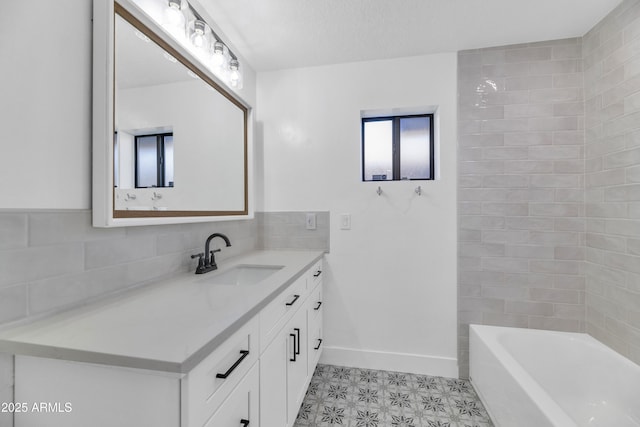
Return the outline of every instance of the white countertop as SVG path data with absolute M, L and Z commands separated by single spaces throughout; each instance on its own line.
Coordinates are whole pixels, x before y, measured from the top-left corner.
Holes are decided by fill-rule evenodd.
M 98 302 L 22 325 L 0 331 L 0 352 L 161 371 L 182 374 L 189 371 L 323 256 L 323 251 L 256 251 L 221 261 L 217 271 L 199 275 L 185 273 L 122 294 L 117 297 Z M 207 283 L 208 279 L 238 265 L 276 265 L 284 267 L 256 285 L 231 286 Z

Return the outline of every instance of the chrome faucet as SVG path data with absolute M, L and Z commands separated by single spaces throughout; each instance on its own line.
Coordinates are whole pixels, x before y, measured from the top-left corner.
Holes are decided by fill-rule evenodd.
M 214 253 L 222 251 L 220 249 L 210 250 L 210 243 L 213 238 L 218 237 L 222 238 L 226 242 L 226 247 L 230 247 L 231 243 L 229 239 L 226 235 L 219 233 L 212 233 L 207 239 L 205 245 L 205 252 L 192 255 L 191 254 L 191 258 L 199 258 L 198 265 L 196 269 L 195 274 L 201 274 L 209 272 L 217 269 L 217 265 L 215 261 Z

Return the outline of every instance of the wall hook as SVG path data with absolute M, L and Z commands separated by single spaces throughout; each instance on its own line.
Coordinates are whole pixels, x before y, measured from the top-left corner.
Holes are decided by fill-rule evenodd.
M 157 200 L 162 199 L 162 194 L 160 193 L 153 192 L 153 194 L 151 198 L 153 200 Z
M 415 193 L 419 196 L 421 196 L 422 192 L 421 186 L 419 186 L 415 189 Z
M 126 193 L 126 200 L 136 200 L 137 196 L 134 194 Z
M 379 185 L 376 191 L 376 192 L 379 196 L 382 195 L 383 192 L 380 186 Z

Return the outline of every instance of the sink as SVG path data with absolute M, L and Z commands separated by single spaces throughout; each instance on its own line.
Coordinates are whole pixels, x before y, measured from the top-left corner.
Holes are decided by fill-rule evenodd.
M 209 277 L 202 278 L 205 282 L 218 285 L 235 285 L 239 286 L 254 285 L 259 283 L 278 271 L 283 268 L 283 266 L 275 265 L 239 265 L 222 272 L 215 273 Z

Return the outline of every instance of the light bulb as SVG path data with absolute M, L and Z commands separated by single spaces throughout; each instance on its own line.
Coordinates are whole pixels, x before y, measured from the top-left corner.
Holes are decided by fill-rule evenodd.
M 231 59 L 229 66 L 229 80 L 231 87 L 239 89 L 243 88 L 242 87 L 242 75 L 239 69 L 239 61 L 236 59 Z
M 175 30 L 180 29 L 184 30 L 185 22 L 185 18 L 181 10 L 181 0 L 168 0 L 168 5 L 164 12 L 164 23 L 168 26 Z
M 213 52 L 211 58 L 212 66 L 216 68 L 220 67 L 224 64 L 225 60 L 224 49 L 224 44 L 216 40 L 213 47 Z
M 205 23 L 199 19 L 194 22 L 194 30 L 190 37 L 192 44 L 197 48 L 202 48 L 205 44 L 206 40 L 205 33 Z

